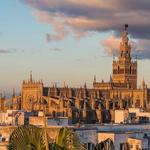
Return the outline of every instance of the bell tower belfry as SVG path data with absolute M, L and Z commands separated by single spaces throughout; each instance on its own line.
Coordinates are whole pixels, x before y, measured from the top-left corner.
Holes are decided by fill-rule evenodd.
M 137 61 L 132 61 L 131 52 L 131 46 L 129 42 L 128 33 L 128 25 L 126 24 L 122 35 L 122 39 L 120 43 L 119 56 L 118 60 L 113 60 L 112 67 L 113 67 L 112 74 L 113 74 L 112 77 L 113 83 L 120 83 L 127 84 L 129 89 L 130 88 L 136 89 L 137 87 Z

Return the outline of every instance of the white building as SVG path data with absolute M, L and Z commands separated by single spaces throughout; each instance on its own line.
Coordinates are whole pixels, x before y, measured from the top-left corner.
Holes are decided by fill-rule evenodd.
M 128 142 L 129 144 L 130 150 L 148 150 L 148 139 L 140 138 L 128 138 Z
M 22 111 L 18 110 L 8 110 L 5 112 L 0 112 L 0 125 L 24 125 L 26 121 L 26 117 L 28 113 L 21 110 Z
M 127 123 L 128 121 L 129 115 L 129 111 L 127 110 L 115 110 L 115 123 Z

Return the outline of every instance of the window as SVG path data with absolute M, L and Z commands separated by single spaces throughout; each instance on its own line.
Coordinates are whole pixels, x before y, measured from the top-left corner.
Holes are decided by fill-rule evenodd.
M 118 65 L 118 75 L 120 72 L 120 67 Z
M 139 145 L 136 145 L 136 150 L 140 150 Z
M 132 70 L 130 65 L 130 74 L 132 74 Z
M 120 146 L 120 150 L 129 150 L 129 144 L 127 143 L 121 143 Z

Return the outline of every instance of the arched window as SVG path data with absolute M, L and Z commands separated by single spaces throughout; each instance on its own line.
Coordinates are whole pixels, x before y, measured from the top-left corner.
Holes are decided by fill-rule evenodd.
M 137 70 L 135 68 L 135 74 L 137 74 Z
M 123 55 L 123 51 L 121 51 L 121 58 Z
M 130 74 L 132 74 L 132 69 L 130 65 Z
M 56 111 L 53 111 L 52 114 L 53 117 L 56 117 Z
M 118 75 L 120 72 L 120 67 L 118 65 Z

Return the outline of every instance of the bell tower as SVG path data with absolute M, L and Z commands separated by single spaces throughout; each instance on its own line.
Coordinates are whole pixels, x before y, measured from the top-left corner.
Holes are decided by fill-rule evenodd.
M 42 99 L 43 93 L 43 83 L 40 79 L 39 81 L 34 81 L 32 77 L 32 72 L 30 72 L 30 75 L 29 80 L 25 81 L 23 81 L 22 86 L 22 109 L 32 111 L 30 110 L 34 110 L 38 109 L 38 105 L 40 100 Z
M 128 88 L 136 89 L 137 87 L 137 61 L 132 61 L 131 52 L 131 46 L 129 42 L 128 33 L 128 26 L 126 23 L 125 26 L 122 36 L 122 39 L 120 43 L 119 56 L 118 60 L 113 60 L 112 67 L 113 67 L 112 74 L 113 74 L 112 77 L 113 83 L 120 83 L 127 84 L 128 86 Z

